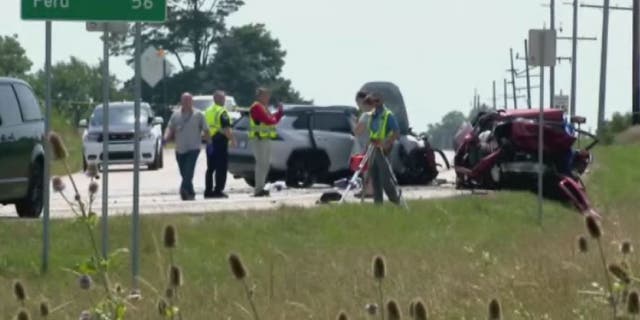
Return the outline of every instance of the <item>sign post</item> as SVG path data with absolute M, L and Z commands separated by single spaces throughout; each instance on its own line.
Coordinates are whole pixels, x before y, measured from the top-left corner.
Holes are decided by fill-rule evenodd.
M 539 129 L 538 134 L 538 219 L 541 226 L 543 218 L 543 200 L 544 164 L 543 160 L 544 156 L 544 85 L 544 67 L 550 67 L 555 66 L 556 58 L 556 30 L 534 30 L 529 30 L 529 41 L 530 47 L 529 64 L 532 66 L 540 66 L 540 104 L 538 124 Z
M 52 25 L 51 21 L 45 21 L 45 77 L 46 81 L 45 94 L 45 139 L 47 139 L 45 146 L 44 172 L 43 177 L 44 181 L 43 184 L 44 188 L 43 193 L 43 240 L 42 263 L 41 268 L 43 273 L 47 273 L 48 269 L 50 242 L 50 174 L 51 152 L 51 148 L 48 142 L 48 137 L 50 132 L 51 106 L 51 43 Z
M 139 266 L 140 262 L 139 251 L 140 246 L 139 221 L 139 181 L 140 159 L 140 117 L 141 95 L 141 50 L 142 46 L 141 41 L 141 25 L 138 21 L 135 25 L 135 69 L 134 86 L 135 90 L 134 115 L 135 128 L 134 149 L 134 165 L 133 188 L 133 201 L 132 224 L 132 287 L 138 289 Z
M 86 22 L 86 28 L 88 32 L 102 32 L 103 52 L 103 63 L 102 74 L 103 90 L 102 117 L 103 121 L 102 140 L 102 206 L 101 232 L 102 252 L 103 258 L 107 259 L 109 250 L 108 241 L 108 217 L 109 161 L 109 125 L 110 121 L 109 112 L 110 88 L 109 61 L 109 33 L 126 33 L 128 30 L 128 23 L 116 23 L 110 22 L 106 23 L 90 22 Z

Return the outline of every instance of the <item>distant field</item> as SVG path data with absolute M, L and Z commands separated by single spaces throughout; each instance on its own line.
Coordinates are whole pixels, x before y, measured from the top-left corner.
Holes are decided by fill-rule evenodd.
M 506 319 L 607 319 L 611 315 L 606 307 L 577 292 L 594 289 L 593 284 L 605 285 L 601 262 L 597 259 L 595 242 L 590 241 L 591 251 L 586 254 L 576 253 L 575 237 L 585 232 L 582 218 L 573 210 L 556 203 L 546 204 L 543 228 L 537 225 L 535 196 L 525 193 L 504 193 L 444 200 L 412 202 L 410 213 L 393 207 L 376 208 L 368 205 L 331 206 L 314 209 L 283 208 L 277 212 L 142 217 L 142 274 L 145 279 L 161 288 L 166 257 L 160 243 L 164 224 L 174 224 L 180 233 L 176 259 L 186 275 L 180 305 L 186 319 L 251 319 L 241 285 L 231 276 L 226 258 L 231 251 L 242 256 L 250 272 L 249 279 L 262 319 L 334 319 L 339 310 L 344 309 L 355 319 L 366 319 L 365 304 L 377 302 L 376 286 L 371 276 L 371 259 L 376 254 L 386 255 L 388 275 L 384 283 L 385 295 L 398 300 L 407 316 L 409 303 L 414 297 L 422 297 L 434 319 L 486 319 L 488 301 L 492 298 L 501 299 Z M 63 269 L 72 267 L 86 257 L 90 249 L 83 229 L 72 221 L 58 220 L 53 222 L 52 272 L 44 276 L 39 275 L 40 221 L 4 220 L 0 227 L 0 289 L 0 318 L 10 318 L 17 308 L 10 289 L 14 278 L 23 278 L 30 293 L 34 314 L 40 297 L 45 295 L 54 304 L 73 302 L 51 319 L 77 319 L 77 315 L 100 295 L 99 287 L 86 294 L 78 288 L 76 277 Z M 588 178 L 590 193 L 604 217 L 604 245 L 608 260 L 618 261 L 617 244 L 626 238 L 640 244 L 638 209 L 640 171 L 635 167 L 640 155 L 640 147 L 612 147 L 597 150 L 595 171 Z M 143 286 L 143 299 L 127 319 L 158 319 L 155 293 Z M 110 221 L 112 248 L 127 247 L 130 239 L 128 218 L 117 218 Z M 114 281 L 129 284 L 128 260 L 124 259 L 115 272 Z M 637 267 L 638 258 L 632 255 L 630 263 Z

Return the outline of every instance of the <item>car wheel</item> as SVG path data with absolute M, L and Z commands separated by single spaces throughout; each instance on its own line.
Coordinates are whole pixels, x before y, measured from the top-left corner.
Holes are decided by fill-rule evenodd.
M 160 167 L 160 157 L 157 153 L 157 147 L 155 148 L 156 152 L 156 155 L 155 155 L 153 163 L 152 163 L 148 165 L 148 169 L 154 171 L 159 169 Z
M 44 195 L 43 166 L 42 161 L 36 161 L 32 166 L 29 181 L 28 191 L 26 197 L 15 204 L 16 210 L 19 217 L 24 218 L 38 218 L 41 214 L 43 207 L 43 201 Z
M 159 169 L 162 169 L 164 166 L 164 164 L 163 149 L 161 146 L 159 153 L 158 157 L 159 157 L 158 165 Z
M 251 187 L 255 187 L 255 178 L 253 177 L 244 177 L 245 182 Z
M 310 188 L 313 184 L 313 176 L 309 171 L 303 158 L 298 158 L 291 162 L 291 165 L 287 169 L 285 180 L 287 186 L 291 188 Z

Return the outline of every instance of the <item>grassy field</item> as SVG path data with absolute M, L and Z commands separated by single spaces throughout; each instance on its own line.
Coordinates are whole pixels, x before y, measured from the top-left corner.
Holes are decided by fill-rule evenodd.
M 583 219 L 572 210 L 555 203 L 546 204 L 543 227 L 539 226 L 535 211 L 535 197 L 526 193 L 503 193 L 444 200 L 412 202 L 410 214 L 393 207 L 352 206 L 309 209 L 283 208 L 277 212 L 253 212 L 205 215 L 144 217 L 142 221 L 141 271 L 144 279 L 163 291 L 167 257 L 161 242 L 163 226 L 174 224 L 180 233 L 175 258 L 184 271 L 185 284 L 180 290 L 184 319 L 251 319 L 242 285 L 231 276 L 226 257 L 231 251 L 240 254 L 249 270 L 249 280 L 261 319 L 333 319 L 342 308 L 354 319 L 366 319 L 365 304 L 377 302 L 377 290 L 371 274 L 371 260 L 376 253 L 386 256 L 388 272 L 383 284 L 386 297 L 396 299 L 407 316 L 409 302 L 416 297 L 423 297 L 433 319 L 486 319 L 488 301 L 495 297 L 501 301 L 506 319 L 608 319 L 610 314 L 606 306 L 578 292 L 606 284 L 595 242 L 590 241 L 591 250 L 584 255 L 576 251 L 575 238 L 585 232 Z M 99 287 L 87 293 L 78 288 L 77 277 L 65 270 L 84 260 L 92 251 L 83 228 L 71 221 L 53 221 L 51 273 L 43 276 L 39 273 L 40 225 L 38 221 L 3 220 L 0 226 L 0 317 L 8 318 L 19 308 L 10 290 L 13 280 L 19 278 L 24 281 L 31 297 L 31 310 L 35 314 L 40 297 L 47 297 L 53 306 L 71 302 L 51 319 L 74 319 L 101 296 Z M 634 165 L 640 157 L 640 147 L 613 147 L 598 149 L 596 170 L 587 180 L 591 194 L 604 217 L 604 250 L 610 262 L 620 259 L 617 249 L 620 240 L 628 239 L 640 244 L 639 223 L 637 218 L 640 172 Z M 129 319 L 157 319 L 157 295 L 144 285 L 142 299 L 130 312 Z M 110 219 L 112 248 L 128 247 L 130 228 L 128 218 Z M 113 282 L 130 283 L 128 258 L 124 258 L 114 271 Z M 632 256 L 630 261 L 637 266 L 637 258 Z
M 54 109 L 51 121 L 52 130 L 60 134 L 64 140 L 64 141 L 69 153 L 68 163 L 72 172 L 76 172 L 82 169 L 82 138 L 79 132 L 71 122 L 71 120 L 66 118 Z M 62 175 L 66 173 L 62 164 L 62 162 L 53 162 L 51 170 L 53 175 Z

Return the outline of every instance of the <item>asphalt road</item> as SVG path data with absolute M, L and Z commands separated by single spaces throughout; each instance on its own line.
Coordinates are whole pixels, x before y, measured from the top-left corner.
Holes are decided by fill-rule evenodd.
M 190 213 L 210 213 L 226 211 L 239 211 L 273 209 L 284 205 L 291 206 L 311 207 L 317 205 L 317 201 L 322 193 L 333 189 L 328 186 L 319 185 L 309 189 L 285 189 L 281 191 L 272 191 L 271 198 L 252 198 L 253 190 L 241 179 L 235 179 L 229 175 L 226 192 L 230 195 L 230 199 L 203 199 L 204 183 L 204 178 L 206 167 L 206 157 L 202 152 L 197 164 L 194 182 L 197 193 L 196 201 L 183 202 L 178 195 L 180 178 L 173 150 L 165 150 L 165 167 L 158 171 L 151 171 L 143 170 L 140 174 L 140 213 L 145 214 Z M 125 215 L 131 213 L 133 204 L 133 179 L 132 166 L 115 166 L 109 175 L 109 215 Z M 461 191 L 455 190 L 452 183 L 455 175 L 451 169 L 441 173 L 438 178 L 449 182 L 438 186 L 404 187 L 403 193 L 407 199 L 420 199 L 450 197 L 460 195 Z M 53 193 L 51 197 L 51 218 L 67 218 L 74 216 L 60 194 Z M 89 179 L 82 173 L 78 173 L 73 176 L 82 195 L 86 196 L 88 192 Z M 0 207 L 0 217 L 14 217 L 16 214 L 13 206 Z M 101 195 L 103 191 L 99 190 L 92 210 L 100 215 L 101 209 Z M 73 199 L 71 184 L 68 178 L 64 179 L 67 186 L 65 193 L 69 198 Z M 446 152 L 447 157 L 453 157 L 453 152 Z M 351 199 L 352 202 L 360 199 Z M 102 182 L 98 181 L 101 187 Z

